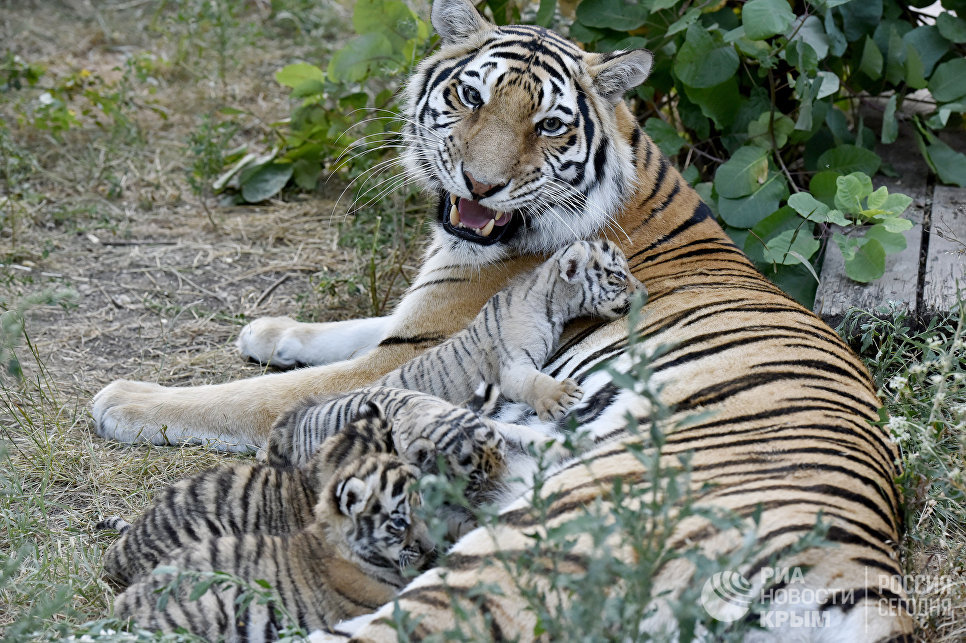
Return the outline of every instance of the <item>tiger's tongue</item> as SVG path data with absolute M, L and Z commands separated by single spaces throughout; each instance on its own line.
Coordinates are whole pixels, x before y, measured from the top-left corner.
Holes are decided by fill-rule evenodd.
M 495 225 L 500 226 L 506 225 L 510 218 L 504 213 L 499 213 L 476 202 L 461 198 L 458 200 L 458 209 L 460 216 L 460 220 L 465 226 L 473 228 L 482 228 L 493 219 L 496 218 Z

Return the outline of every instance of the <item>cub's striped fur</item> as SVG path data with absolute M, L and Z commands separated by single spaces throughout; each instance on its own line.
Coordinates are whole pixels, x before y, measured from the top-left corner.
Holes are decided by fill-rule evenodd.
M 285 534 L 297 531 L 313 521 L 313 509 L 319 501 L 319 495 L 339 467 L 373 453 L 389 453 L 392 449 L 388 425 L 382 412 L 376 405 L 361 405 L 344 431 L 326 442 L 313 458 L 305 460 L 305 468 L 279 468 L 258 464 L 237 463 L 206 470 L 172 484 L 157 496 L 150 507 L 132 525 L 119 517 L 111 517 L 97 524 L 96 529 L 116 529 L 121 535 L 105 552 L 103 563 L 105 573 L 119 584 L 128 585 L 151 570 L 173 551 L 213 537 L 262 533 Z
M 280 606 L 296 620 L 294 624 L 308 630 L 332 627 L 338 621 L 360 615 L 391 599 L 405 583 L 404 569 L 419 569 L 432 559 L 434 547 L 425 524 L 414 513 L 420 498 L 412 489 L 419 471 L 396 456 L 375 453 L 348 464 L 334 473 L 314 508 L 314 521 L 300 530 L 282 535 L 255 533 L 233 536 L 210 536 L 171 552 L 161 563 L 185 571 L 225 571 L 251 583 L 257 580 L 268 581 L 278 594 Z M 133 618 L 140 626 L 170 633 L 180 628 L 209 640 L 266 641 L 275 640 L 282 624 L 272 605 L 252 605 L 241 611 L 236 601 L 244 589 L 234 584 L 216 584 L 194 601 L 189 597 L 194 583 L 183 580 L 161 608 L 158 591 L 176 579 L 172 572 L 146 575 L 115 599 L 115 616 L 122 619 Z
M 267 451 L 267 463 L 277 466 L 300 466 L 317 458 L 316 451 L 320 447 L 331 454 L 336 452 L 329 446 L 332 438 L 351 428 L 351 420 L 368 406 L 378 406 L 385 414 L 391 427 L 391 442 L 396 452 L 425 473 L 438 473 L 437 460 L 442 455 L 448 475 L 467 481 L 465 492 L 468 501 L 475 505 L 507 497 L 513 487 L 507 475 L 508 469 L 519 472 L 527 468 L 533 451 L 543 451 L 547 461 L 558 460 L 569 454 L 557 440 L 529 427 L 501 422 L 470 409 L 458 407 L 438 397 L 417 391 L 377 386 L 318 401 L 308 400 L 282 417 L 270 433 Z
M 617 246 L 605 240 L 576 242 L 557 251 L 545 262 L 489 299 L 467 328 L 441 344 L 378 380 L 376 384 L 431 393 L 455 404 L 464 405 L 482 383 L 498 384 L 503 395 L 511 401 L 527 403 L 542 420 L 558 419 L 581 397 L 582 392 L 574 379 L 557 380 L 539 371 L 556 346 L 565 323 L 579 316 L 593 316 L 616 320 L 629 311 L 631 295 L 644 288 L 630 273 L 626 258 Z

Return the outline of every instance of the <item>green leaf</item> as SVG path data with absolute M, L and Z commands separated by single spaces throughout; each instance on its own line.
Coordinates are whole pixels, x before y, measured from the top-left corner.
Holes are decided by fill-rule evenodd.
M 294 89 L 308 81 L 316 81 L 320 83 L 324 82 L 325 76 L 323 70 L 316 66 L 306 63 L 295 63 L 284 67 L 276 72 L 275 77 L 276 81 L 282 85 Z
M 853 145 L 840 145 L 825 152 L 818 158 L 817 170 L 833 170 L 843 174 L 854 172 L 862 172 L 870 176 L 875 174 L 881 164 L 881 158 L 872 151 Z
M 809 185 L 809 190 L 813 196 L 826 205 L 830 207 L 834 207 L 834 198 L 837 191 L 837 185 L 836 181 L 840 174 L 834 171 L 822 171 L 815 174 L 811 179 Z
M 816 95 L 816 100 L 831 96 L 838 92 L 840 87 L 840 79 L 834 72 L 826 71 L 818 71 L 817 75 L 822 81 L 819 89 Z
M 717 44 L 705 28 L 695 24 L 688 28 L 685 41 L 681 47 L 674 61 L 673 67 L 675 75 L 686 85 L 695 88 L 705 88 L 717 86 L 734 75 L 738 68 L 739 58 L 732 45 L 724 44 Z M 577 7 L 584 7 L 585 2 Z
M 931 93 L 936 100 L 942 102 L 949 102 L 966 96 L 966 58 L 958 58 L 943 63 L 938 66 L 929 81 L 928 86 Z
M 927 120 L 927 125 L 934 129 L 942 129 L 947 125 L 949 117 L 953 114 L 962 113 L 966 113 L 966 102 L 956 102 L 952 103 L 946 103 L 938 107 L 937 111 Z
M 729 128 L 734 122 L 743 100 L 739 91 L 736 77 L 731 77 L 723 83 L 709 88 L 695 88 L 685 85 L 685 92 L 688 98 L 699 107 L 704 115 L 713 120 L 718 128 L 723 130 Z
M 759 188 L 768 179 L 768 166 L 767 151 L 761 148 L 753 146 L 746 146 L 737 150 L 730 160 L 719 166 L 715 174 L 714 185 L 718 195 L 727 198 L 739 198 L 750 194 Z
M 837 191 L 835 197 L 835 203 L 836 207 L 848 213 L 859 213 L 862 209 L 862 200 L 872 193 L 872 181 L 865 173 L 856 172 L 845 176 L 840 176 L 837 180 Z
M 305 98 L 311 96 L 316 96 L 320 98 L 324 97 L 326 85 L 323 81 L 316 80 L 312 79 L 304 82 L 298 85 L 292 90 L 291 97 L 294 98 Z
M 961 187 L 966 187 L 966 155 L 956 151 L 940 140 L 936 140 L 925 147 L 926 154 L 941 181 L 947 184 L 957 185 Z
M 788 200 L 788 205 L 806 219 L 818 222 L 825 222 L 830 208 L 807 192 L 800 192 L 792 195 Z
M 818 17 L 811 15 L 805 17 L 803 22 L 793 40 L 800 40 L 808 44 L 816 54 L 818 60 L 822 60 L 828 55 L 829 49 L 829 38 L 825 31 L 821 21 Z
M 683 0 L 648 0 L 647 4 L 652 12 L 654 12 L 666 9 L 672 8 L 679 4 Z
M 851 248 L 845 259 L 845 271 L 847 276 L 857 282 L 867 283 L 879 278 L 884 274 L 886 253 L 880 242 L 874 238 L 867 238 Z M 845 249 L 842 255 L 846 255 Z
M 898 122 L 896 118 L 896 111 L 898 94 L 893 94 L 889 99 L 886 104 L 883 116 L 883 120 L 881 134 L 881 142 L 888 144 L 893 142 L 897 139 L 898 133 Z
M 846 217 L 844 213 L 837 209 L 830 209 L 826 215 L 827 224 L 828 223 L 844 227 L 852 225 L 853 221 Z
M 535 19 L 535 24 L 545 27 L 549 27 L 553 19 L 556 6 L 556 0 L 540 0 L 538 10 Z
M 353 25 L 357 34 L 379 33 L 389 38 L 397 52 L 401 52 L 405 42 L 419 36 L 419 21 L 416 16 L 404 3 L 397 0 L 356 0 L 353 17 Z
M 894 217 L 898 217 L 904 213 L 911 204 L 913 200 L 911 197 L 900 193 L 893 193 L 887 195 L 884 201 L 878 207 L 886 212 L 885 213 Z
M 766 261 L 764 254 L 766 240 L 776 236 L 786 230 L 796 230 L 802 228 L 806 224 L 792 208 L 784 206 L 758 223 L 749 231 L 743 248 L 746 254 L 758 265 L 763 265 L 770 262 Z
M 293 177 L 296 185 L 305 190 L 315 190 L 321 170 L 321 164 L 317 161 L 303 158 L 293 162 Z
M 749 0 L 742 8 L 741 15 L 746 37 L 752 40 L 761 40 L 777 34 L 785 33 L 796 18 L 785 0 Z
M 907 242 L 904 235 L 896 231 L 892 231 L 880 223 L 871 227 L 865 232 L 865 238 L 870 239 L 874 239 L 878 241 L 887 255 L 893 254 L 903 251 L 907 246 Z
M 719 197 L 718 204 L 718 211 L 721 219 L 734 228 L 751 228 L 779 209 L 780 202 L 789 192 L 785 181 L 780 173 L 772 173 L 766 181 L 751 194 L 745 197 L 734 199 Z
M 666 156 L 673 156 L 687 143 L 685 139 L 681 137 L 677 130 L 671 125 L 659 118 L 653 117 L 645 121 L 644 129 L 649 136 Z
M 764 254 L 766 261 L 772 262 L 783 265 L 795 265 L 801 263 L 803 259 L 808 260 L 820 248 L 820 242 L 813 237 L 807 225 L 799 229 L 787 230 L 768 240 L 765 246 Z
M 880 215 L 874 218 L 882 223 L 876 224 L 881 226 L 890 233 L 900 233 L 912 228 L 914 224 L 911 220 L 896 216 Z
M 950 42 L 943 37 L 935 26 L 919 26 L 903 35 L 903 41 L 912 47 L 917 54 L 922 64 L 922 74 L 927 77 L 931 74 L 934 66 L 950 49 Z
M 921 58 L 918 52 L 910 44 L 906 43 L 905 81 L 911 88 L 918 89 L 924 89 L 927 85 L 924 75 L 924 66 Z
M 211 585 L 215 583 L 218 577 L 210 577 L 202 580 L 194 585 L 188 597 L 189 602 L 198 600 L 201 596 L 207 592 Z
M 277 194 L 287 183 L 293 173 L 293 165 L 289 163 L 268 163 L 241 177 L 242 197 L 247 203 L 255 203 L 263 201 Z
M 368 33 L 351 38 L 347 44 L 336 52 L 330 60 L 327 73 L 336 81 L 349 82 L 359 82 L 365 79 L 377 65 L 394 60 L 392 42 L 382 33 Z
M 954 43 L 961 43 L 966 42 L 966 20 L 960 17 L 957 17 L 948 12 L 941 12 L 936 19 L 936 26 L 940 34 L 948 40 Z
M 749 123 L 748 130 L 748 143 L 769 149 L 772 147 L 772 137 L 768 130 L 771 124 L 771 112 L 764 112 L 757 118 Z M 784 147 L 790 134 L 794 131 L 794 122 L 787 116 L 777 113 L 774 120 L 774 133 L 775 145 L 780 149 Z
M 878 79 L 881 75 L 884 60 L 881 52 L 875 42 L 870 36 L 866 36 L 859 67 L 860 71 L 866 74 L 870 79 Z
M 636 2 L 630 3 L 623 0 L 584 0 L 577 5 L 576 14 L 577 21 L 589 27 L 611 29 L 623 32 L 627 32 L 638 28 L 646 22 L 649 12 L 644 4 Z
M 695 7 L 691 7 L 680 18 L 669 26 L 664 36 L 671 36 L 687 29 L 692 24 L 697 21 L 701 14 L 701 10 Z

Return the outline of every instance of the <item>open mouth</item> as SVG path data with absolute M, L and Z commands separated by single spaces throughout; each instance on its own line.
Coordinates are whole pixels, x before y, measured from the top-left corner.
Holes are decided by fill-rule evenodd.
M 481 245 L 488 245 L 509 240 L 518 229 L 522 218 L 517 212 L 499 212 L 486 207 L 477 202 L 444 193 L 440 201 L 438 216 L 446 232 L 462 239 Z

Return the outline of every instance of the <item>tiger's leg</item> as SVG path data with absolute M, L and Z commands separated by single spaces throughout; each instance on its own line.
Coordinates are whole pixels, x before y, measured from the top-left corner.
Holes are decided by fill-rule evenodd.
M 359 388 L 419 354 L 425 345 L 398 344 L 379 347 L 359 358 L 334 364 L 265 375 L 224 384 L 189 387 L 165 387 L 152 383 L 118 380 L 101 390 L 93 399 L 92 410 L 96 432 L 102 437 L 128 443 L 147 442 L 158 445 L 201 444 L 218 450 L 251 451 L 264 445 L 273 424 L 280 415 L 306 398 Z
M 326 323 L 302 323 L 287 317 L 267 317 L 258 319 L 246 325 L 240 332 L 236 345 L 242 356 L 260 363 L 282 368 L 321 365 L 346 360 L 373 350 L 392 328 L 392 316 L 377 317 Z
M 92 411 L 98 435 L 125 442 L 150 442 L 156 444 L 205 443 L 215 448 L 245 451 L 263 445 L 272 426 L 281 413 L 308 397 L 348 391 L 366 385 L 462 329 L 474 318 L 485 302 L 514 275 L 533 266 L 540 257 L 520 257 L 480 268 L 445 264 L 446 256 L 431 249 L 419 275 L 390 318 L 391 323 L 379 345 L 367 353 L 347 361 L 216 385 L 180 388 L 163 387 L 156 384 L 118 380 L 103 389 L 94 397 Z

